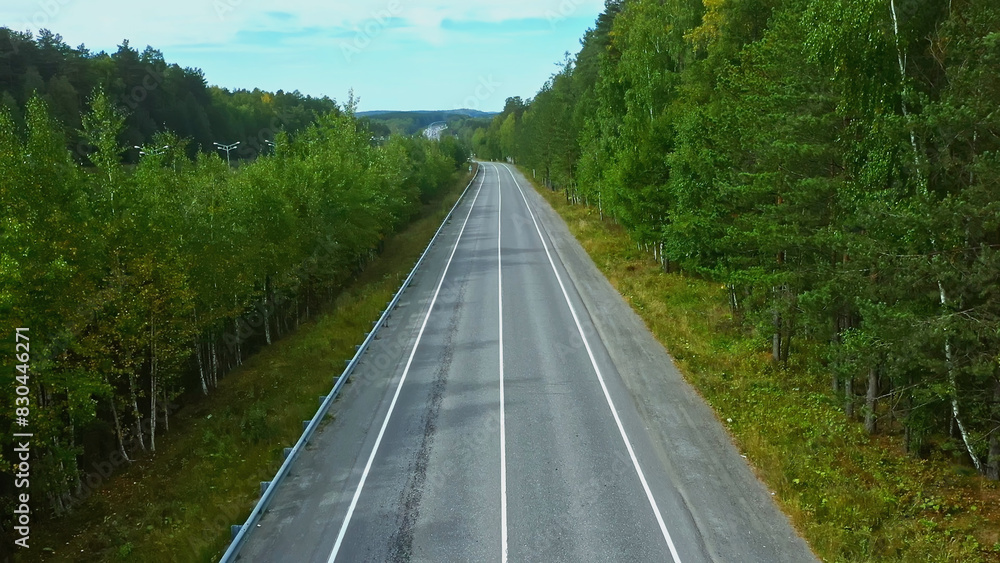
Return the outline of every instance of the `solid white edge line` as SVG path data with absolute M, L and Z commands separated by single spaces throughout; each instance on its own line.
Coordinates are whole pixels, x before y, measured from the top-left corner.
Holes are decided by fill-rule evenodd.
M 503 165 L 519 190 L 539 236 L 546 254 L 587 351 L 590 360 L 598 378 L 606 400 L 611 410 L 619 431 L 655 516 L 674 562 L 681 563 L 679 556 L 644 474 L 640 466 L 631 443 L 621 421 L 613 402 L 589 342 L 582 328 L 581 323 L 552 257 L 533 212 L 519 183 L 508 166 Z
M 484 170 L 483 178 L 473 200 L 468 214 L 463 224 L 436 288 L 429 307 L 423 321 L 395 392 L 365 467 L 332 551 L 328 559 L 328 563 L 334 563 L 342 543 L 376 455 L 411 365 L 446 276 L 470 218 L 476 202 L 482 190 L 486 174 Z
M 502 551 L 502 562 L 507 563 L 508 557 L 507 491 L 506 472 L 506 460 L 505 407 L 504 378 L 503 312 L 503 302 L 502 295 L 503 291 L 502 272 L 502 192 L 500 188 L 501 182 L 499 169 L 494 165 L 498 179 L 498 261 L 499 347 L 499 374 L 500 422 L 500 444 L 501 514 L 502 518 L 501 529 Z

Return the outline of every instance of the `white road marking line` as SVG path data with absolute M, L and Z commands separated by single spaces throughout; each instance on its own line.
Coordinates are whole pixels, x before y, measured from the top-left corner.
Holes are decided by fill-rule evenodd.
M 519 190 L 539 236 L 546 254 L 587 351 L 590 360 L 599 380 L 603 392 L 635 469 L 668 547 L 674 562 L 681 563 L 679 556 L 644 474 L 640 466 L 631 443 L 621 421 L 613 402 L 591 347 L 560 275 L 535 217 L 520 185 L 509 168 L 505 164 L 505 168 Z
M 402 375 L 385 417 L 370 455 L 367 462 L 332 551 L 328 559 L 328 563 L 332 563 L 335 561 L 373 463 L 381 442 L 420 342 L 450 266 L 484 183 L 486 174 L 484 170 L 483 178 L 473 200 L 468 214 L 463 224 L 458 237 L 449 257 L 415 341 Z
M 508 558 L 507 490 L 505 442 L 506 438 L 505 429 L 504 362 L 503 327 L 503 302 L 502 295 L 503 291 L 502 274 L 502 193 L 500 187 L 500 175 L 498 167 L 494 166 L 498 179 L 498 263 L 499 343 L 499 373 L 500 385 L 499 389 L 500 403 L 500 447 L 501 505 L 502 521 L 501 528 L 502 550 L 502 562 L 506 563 Z

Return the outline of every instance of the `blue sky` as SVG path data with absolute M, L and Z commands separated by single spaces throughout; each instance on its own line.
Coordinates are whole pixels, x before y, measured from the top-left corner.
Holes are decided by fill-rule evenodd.
M 47 28 L 62 35 L 69 45 L 86 44 L 92 51 L 114 51 L 124 38 L 141 51 L 147 44 L 161 50 L 169 62 L 203 69 L 209 83 L 225 87 L 297 90 L 307 94 L 345 100 L 351 87 L 360 99 L 359 110 L 389 109 L 393 110 L 470 108 L 498 112 L 508 96 L 532 97 L 568 52 L 576 52 L 585 29 L 591 27 L 603 7 L 603 0 L 511 0 L 506 2 L 379 0 L 320 2 L 312 0 L 178 0 L 150 3 L 140 0 L 5 0 L 0 8 L 0 25 L 21 30 Z

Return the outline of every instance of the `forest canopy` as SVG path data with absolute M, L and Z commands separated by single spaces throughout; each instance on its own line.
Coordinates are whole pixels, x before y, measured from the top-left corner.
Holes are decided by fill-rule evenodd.
M 85 472 L 97 462 L 119 466 L 156 448 L 174 413 L 193 394 L 207 394 L 252 352 L 308 320 L 381 251 L 383 242 L 464 175 L 469 149 L 452 135 L 435 142 L 421 137 L 377 138 L 355 115 L 353 99 L 343 105 L 294 93 L 232 92 L 208 86 L 200 72 L 166 64 L 152 48 L 139 54 L 124 43 L 114 56 L 67 48 L 56 35 L 44 31 L 37 38 L 0 29 L 0 225 L 0 332 L 13 336 L 20 327 L 30 339 L 30 364 L 13 365 L 10 354 L 0 380 L 4 389 L 24 388 L 33 436 L 31 484 L 39 513 L 61 513 L 86 496 Z M 242 139 L 253 150 L 235 155 L 232 165 L 212 147 L 213 139 Z M 0 480 L 0 504 L 12 502 L 13 478 Z M 128 99 L 153 75 L 157 79 L 133 108 Z M 4 432 L 1 464 L 10 468 L 11 432 Z M 8 430 L 14 423 L 12 408 L 0 415 L 0 426 Z
M 296 91 L 265 92 L 258 89 L 233 91 L 209 85 L 201 70 L 167 63 L 159 50 L 147 46 L 141 53 L 124 40 L 115 53 L 93 52 L 82 45 L 72 49 L 59 35 L 43 29 L 36 35 L 0 27 L 0 106 L 7 108 L 16 124 L 23 126 L 28 102 L 36 94 L 45 102 L 51 115 L 60 123 L 78 162 L 84 163 L 88 148 L 81 134 L 82 116 L 88 109 L 91 92 L 100 87 L 125 116 L 120 140 L 127 147 L 141 146 L 151 141 L 155 133 L 167 131 L 189 140 L 188 153 L 215 151 L 214 143 L 241 143 L 232 156 L 241 159 L 251 159 L 270 150 L 268 145 L 279 131 L 295 132 L 311 124 L 319 115 L 340 110 L 332 99 L 306 96 Z M 134 151 L 124 154 L 126 161 L 135 163 L 140 155 Z
M 849 417 L 862 419 L 869 433 L 898 433 L 912 453 L 956 452 L 956 459 L 993 479 L 1000 478 L 1000 164 L 1000 10 L 993 2 L 890 0 L 609 0 L 595 27 L 585 34 L 580 51 L 527 102 L 512 98 L 502 113 L 472 135 L 473 150 L 483 158 L 512 160 L 532 170 L 545 184 L 623 226 L 663 267 L 715 280 L 727 287 L 733 315 L 768 341 L 774 361 L 782 365 L 797 350 L 814 354 L 831 381 L 832 394 Z

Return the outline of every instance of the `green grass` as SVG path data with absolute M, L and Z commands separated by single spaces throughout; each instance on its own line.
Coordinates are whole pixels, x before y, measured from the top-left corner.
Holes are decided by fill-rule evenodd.
M 724 288 L 711 282 L 662 272 L 649 256 L 638 252 L 626 232 L 609 221 L 601 222 L 595 209 L 568 205 L 562 193 L 536 187 L 563 218 L 594 261 L 674 357 L 685 376 L 715 410 L 760 478 L 774 491 L 778 503 L 823 561 L 963 562 L 1000 561 L 1000 495 L 996 484 L 971 475 L 943 459 L 919 460 L 902 453 L 898 438 L 868 436 L 861 425 L 847 419 L 829 391 L 829 378 L 808 350 L 794 355 L 788 368 L 780 369 L 770 361 L 768 342 L 742 329 L 731 317 Z
M 386 242 L 385 250 L 315 321 L 304 324 L 298 331 L 261 351 L 220 382 L 218 390 L 182 408 L 171 420 L 171 431 L 162 436 L 157 453 L 135 462 L 76 508 L 71 515 L 35 525 L 32 552 L 47 561 L 119 560 L 124 561 L 216 561 L 230 540 L 230 525 L 243 523 L 258 499 L 259 481 L 270 480 L 281 464 L 283 448 L 293 445 L 302 432 L 302 421 L 312 418 L 318 406 L 318 396 L 327 394 L 357 345 L 391 299 L 466 184 L 467 178 L 438 201 L 428 205 L 410 226 Z

